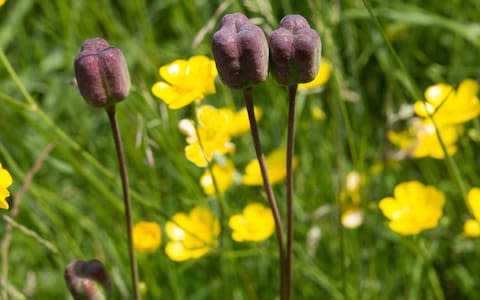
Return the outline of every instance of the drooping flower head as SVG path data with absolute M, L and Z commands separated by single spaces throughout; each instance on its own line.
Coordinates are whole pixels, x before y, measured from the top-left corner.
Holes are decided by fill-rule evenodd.
M 124 55 L 118 48 L 111 46 L 108 42 L 101 38 L 93 38 L 85 41 L 82 46 L 80 54 L 75 59 L 74 65 L 76 80 L 79 90 L 84 99 L 91 105 L 98 107 L 105 107 L 125 99 L 128 95 L 130 87 L 130 78 L 126 61 Z
M 212 42 L 212 49 L 219 75 L 222 81 L 228 86 L 232 88 L 239 89 L 247 87 L 265 80 L 268 74 L 268 44 L 264 33 L 259 27 L 251 23 L 246 16 L 240 13 L 226 14 L 222 19 L 220 29 L 214 34 Z
M 307 20 L 302 15 L 289 15 L 282 18 L 280 22 L 280 28 L 272 32 L 268 39 L 271 55 L 272 74 L 277 81 L 283 85 L 288 85 L 311 82 L 317 74 L 319 70 L 321 59 L 321 43 L 320 38 L 316 32 L 311 28 Z
M 155 222 L 141 221 L 134 225 L 132 232 L 133 242 L 134 247 L 137 252 L 144 253 L 152 253 L 156 251 L 159 247 L 161 243 L 162 238 L 161 234 L 161 230 L 159 224 Z
M 271 209 L 259 203 L 250 203 L 244 208 L 242 213 L 234 215 L 229 219 L 229 226 L 232 230 L 232 239 L 238 242 L 244 242 L 248 241 L 259 242 L 268 239 L 274 232 L 275 228 L 273 215 Z
M 379 202 L 379 206 L 383 214 L 390 220 L 389 225 L 390 229 L 402 235 L 410 235 L 417 234 L 424 230 L 436 227 L 443 213 L 443 209 L 445 202 L 445 197 L 443 193 L 432 186 L 426 186 L 417 181 L 411 181 L 402 183 L 396 186 L 394 190 L 394 197 L 388 197 L 384 198 Z
M 165 225 L 166 234 L 170 240 L 166 246 L 165 251 L 166 255 L 171 259 L 175 261 L 183 261 L 198 258 L 204 255 L 216 247 L 218 243 L 217 238 L 220 232 L 220 225 L 218 219 L 214 217 L 212 213 L 208 210 L 200 207 L 197 207 L 191 210 L 189 214 L 183 213 L 177 213 Z
M 99 300 L 106 299 L 106 293 L 111 292 L 111 282 L 102 262 L 96 259 L 86 261 L 75 259 L 69 263 L 64 272 L 64 278 L 71 294 L 74 299 L 84 299 Z
M 11 185 L 13 182 L 13 180 L 10 174 L 7 170 L 2 167 L 1 162 L 0 165 L 0 208 L 4 209 L 8 209 L 9 205 L 6 199 L 9 195 L 10 197 L 10 191 L 9 193 L 8 189 Z
M 429 87 L 425 90 L 425 101 L 417 101 L 415 104 L 415 111 L 419 116 L 424 117 L 428 116 L 429 114 L 433 115 L 434 120 L 439 124 L 460 124 L 468 121 L 476 117 L 480 114 L 480 102 L 477 96 L 479 87 L 477 81 L 470 79 L 464 79 L 461 83 L 456 91 L 452 86 L 444 83 L 435 84 Z
M 165 81 L 156 82 L 151 89 L 153 94 L 167 104 L 170 109 L 178 109 L 186 106 L 195 101 L 203 100 L 205 96 L 216 92 L 214 82 L 217 75 L 217 71 L 215 67 L 215 63 L 206 56 L 197 55 L 192 57 L 187 60 L 179 59 L 159 68 L 159 74 Z

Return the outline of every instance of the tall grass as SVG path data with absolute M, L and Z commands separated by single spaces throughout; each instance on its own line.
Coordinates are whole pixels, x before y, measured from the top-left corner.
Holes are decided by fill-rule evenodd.
M 478 241 L 461 237 L 463 221 L 470 215 L 463 196 L 446 162 L 429 158 L 404 160 L 389 165 L 385 159 L 393 149 L 384 136 L 391 126 L 386 120 L 404 104 L 412 104 L 427 86 L 441 81 L 456 85 L 465 78 L 478 79 L 480 67 L 480 4 L 476 1 L 367 1 L 378 24 L 360 0 L 329 1 L 323 0 L 291 1 L 230 1 L 224 13 L 242 11 L 268 32 L 277 27 L 282 16 L 292 13 L 302 14 L 319 33 L 323 43 L 323 55 L 333 62 L 333 74 L 322 93 L 309 94 L 299 100 L 296 153 L 299 161 L 295 182 L 294 299 L 479 299 L 480 269 Z M 122 50 L 128 62 L 133 85 L 129 98 L 117 106 L 117 113 L 124 140 L 129 171 L 135 220 L 153 220 L 162 224 L 175 213 L 203 204 L 218 208 L 217 200 L 204 194 L 198 181 L 203 171 L 186 160 L 183 154 L 184 138 L 177 128 L 179 119 L 193 116 L 193 107 L 172 111 L 151 95 L 150 87 L 159 78 L 158 67 L 176 59 L 202 54 L 212 57 L 209 42 L 221 16 L 214 13 L 224 1 L 104 1 L 9 1 L 0 10 L 0 49 L 5 55 L 0 64 L 0 163 L 11 172 L 14 179 L 12 194 L 17 193 L 41 152 L 51 143 L 54 147 L 24 195 L 15 221 L 53 246 L 56 252 L 26 232 L 14 227 L 8 262 L 11 299 L 64 299 L 69 296 L 63 280 L 63 269 L 74 258 L 97 258 L 104 262 L 113 281 L 113 299 L 129 299 L 128 255 L 126 249 L 120 184 L 114 174 L 116 167 L 115 151 L 104 114 L 89 108 L 69 81 L 73 78 L 73 61 L 84 39 L 101 36 Z M 277 251 L 274 237 L 265 242 L 241 244 L 229 242 L 216 251 L 197 260 L 180 263 L 172 262 L 161 250 L 151 255 L 138 254 L 140 278 L 146 284 L 145 299 L 274 299 L 278 289 Z M 377 205 L 379 199 L 391 195 L 395 184 L 414 179 L 435 186 L 447 194 L 447 204 L 439 226 L 414 237 L 403 237 L 390 231 Z M 257 105 L 263 107 L 264 115 L 259 125 L 265 153 L 286 144 L 287 93 L 270 78 L 255 89 Z M 345 176 L 354 169 L 367 177 L 361 193 L 365 219 L 361 228 L 350 230 L 342 227 L 339 221 L 342 205 L 338 197 L 345 186 Z M 465 187 L 479 186 L 478 147 L 478 121 L 473 121 L 465 130 L 459 142 L 459 151 L 451 158 Z M 249 201 L 265 201 L 261 189 L 235 185 L 223 197 L 232 213 L 239 212 Z M 241 94 L 232 92 L 218 80 L 216 94 L 203 100 L 216 106 L 242 107 Z M 236 139 L 237 151 L 232 159 L 240 173 L 254 154 L 249 135 Z M 328 117 L 323 121 L 314 120 L 310 113 L 313 106 L 321 106 Z M 191 43 L 210 21 L 215 24 L 194 47 Z M 369 172 L 372 166 L 385 163 L 381 173 Z M 312 241 L 312 229 L 321 231 L 320 239 Z M 283 185 L 276 185 L 275 192 L 284 199 Z M 6 226 L 0 226 L 0 240 L 4 235 Z M 223 228 L 222 235 L 230 235 L 228 228 Z M 285 204 L 280 202 L 281 213 L 285 211 Z

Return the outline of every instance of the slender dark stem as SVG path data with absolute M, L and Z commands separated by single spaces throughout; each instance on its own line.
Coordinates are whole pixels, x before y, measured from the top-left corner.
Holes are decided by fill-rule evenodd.
M 271 208 L 274 219 L 276 229 L 279 252 L 280 274 L 280 294 L 281 300 L 286 300 L 285 295 L 285 281 L 286 277 L 284 265 L 285 261 L 284 241 L 283 238 L 284 235 L 279 212 L 273 192 L 271 183 L 270 183 L 261 146 L 255 115 L 251 88 L 245 88 L 243 92 L 249 119 L 252 137 L 263 180 L 263 183 L 269 204 Z
M 132 230 L 133 226 L 131 212 L 131 203 L 129 195 L 128 182 L 128 175 L 122 141 L 115 113 L 115 106 L 113 105 L 106 108 L 110 123 L 115 144 L 118 160 L 120 172 L 124 202 L 127 234 L 129 255 L 132 285 L 135 300 L 141 300 L 140 292 L 138 288 L 138 284 L 139 280 L 137 264 L 133 245 Z
M 293 162 L 295 139 L 295 130 L 296 98 L 297 84 L 289 86 L 289 101 L 288 122 L 287 145 L 286 170 L 287 174 L 286 182 L 287 196 L 286 194 L 287 204 L 287 237 L 286 260 L 286 293 L 287 299 L 291 299 L 292 281 L 292 272 L 293 248 L 292 250 L 293 242 L 293 166 Z

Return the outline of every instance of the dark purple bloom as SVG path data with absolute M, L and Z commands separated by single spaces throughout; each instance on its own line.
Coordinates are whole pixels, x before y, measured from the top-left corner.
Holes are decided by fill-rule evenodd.
M 111 284 L 102 263 L 98 260 L 94 259 L 87 261 L 75 259 L 66 268 L 64 274 L 65 280 L 72 295 L 75 300 L 79 299 L 100 300 L 105 299 L 105 292 L 108 292 L 111 288 Z
M 111 46 L 103 38 L 93 38 L 95 39 L 86 40 L 83 45 L 80 53 L 76 58 L 74 64 L 75 74 L 78 87 L 82 95 L 88 103 L 96 107 L 104 107 L 120 101 L 127 97 L 130 87 L 130 78 L 126 61 L 124 55 L 118 48 Z
M 272 74 L 280 84 L 289 85 L 308 82 L 313 80 L 317 74 L 319 69 L 321 58 L 321 42 L 317 33 L 312 29 L 305 18 L 299 15 L 290 15 L 283 17 L 280 23 L 280 28 L 271 33 L 268 39 L 271 55 Z
M 222 20 L 220 29 L 214 35 L 212 43 L 212 49 L 218 72 L 220 77 L 225 84 L 232 88 L 244 88 L 263 81 L 266 79 L 268 72 L 268 44 L 264 33 L 259 27 L 252 24 L 245 15 L 238 13 L 225 15 Z

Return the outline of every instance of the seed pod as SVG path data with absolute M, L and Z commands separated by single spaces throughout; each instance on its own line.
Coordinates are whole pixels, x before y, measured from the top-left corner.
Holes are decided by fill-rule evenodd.
M 127 97 L 130 87 L 130 78 L 126 61 L 124 55 L 118 48 L 111 46 L 103 38 L 93 38 L 95 39 L 86 40 L 83 45 L 80 53 L 76 58 L 74 64 L 75 73 L 77 84 L 81 94 L 88 103 L 96 107 L 104 107 L 120 101 Z
M 66 268 L 64 274 L 65 280 L 70 291 L 74 299 L 102 300 L 106 299 L 105 292 L 109 292 L 111 288 L 111 284 L 105 270 L 103 264 L 99 261 L 94 259 L 87 261 L 75 259 Z
M 268 72 L 268 44 L 264 33 L 259 27 L 251 23 L 246 16 L 240 13 L 225 15 L 222 20 L 220 29 L 214 34 L 212 44 L 212 49 L 218 72 L 221 79 L 225 84 L 232 88 L 241 89 L 263 81 L 266 79 Z
M 299 15 L 290 15 L 283 17 L 280 23 L 280 28 L 271 33 L 268 39 L 271 55 L 272 74 L 279 83 L 285 85 L 290 85 L 309 82 L 313 80 L 318 72 L 321 59 L 321 41 L 318 35 L 309 25 L 307 20 L 303 17 Z

